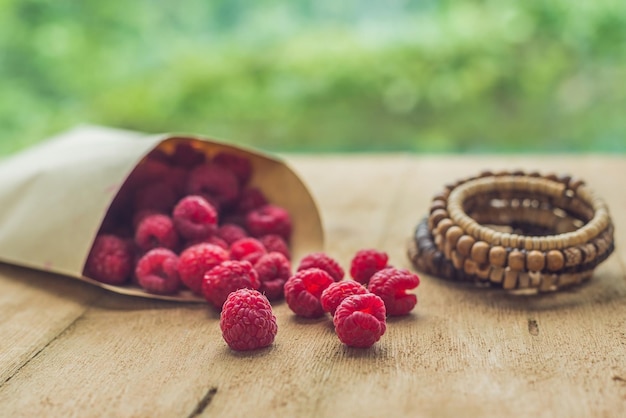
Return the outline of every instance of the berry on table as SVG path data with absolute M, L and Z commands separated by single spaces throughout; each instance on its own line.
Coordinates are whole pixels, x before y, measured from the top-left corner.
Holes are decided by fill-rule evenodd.
M 366 285 L 373 274 L 387 267 L 388 256 L 385 252 L 381 252 L 373 249 L 364 249 L 357 252 L 351 262 L 350 273 L 355 280 Z
M 202 295 L 202 283 L 205 273 L 225 261 L 229 259 L 229 255 L 227 251 L 218 246 L 206 243 L 201 243 L 188 248 L 181 253 L 179 260 L 179 272 L 181 281 L 196 294 Z
M 319 268 L 327 272 L 334 280 L 336 282 L 340 281 L 344 276 L 344 271 L 337 261 L 324 253 L 319 252 L 309 254 L 302 259 L 298 268 L 299 271 L 314 267 Z
M 178 256 L 170 250 L 163 248 L 156 248 L 149 251 L 140 258 L 135 269 L 135 275 L 140 286 L 150 293 L 167 295 L 175 293 L 179 290 L 180 284 L 178 269 Z
M 255 290 L 247 289 L 239 289 L 229 294 L 222 308 L 220 319 L 220 328 L 224 339 L 230 348 L 237 351 L 247 351 L 266 347 L 272 344 L 278 329 L 276 320 L 269 302 L 262 294 Z
M 343 300 L 338 306 L 333 319 L 335 330 L 340 340 L 345 344 L 351 347 L 363 348 L 367 348 L 371 346 L 380 339 L 386 330 L 386 312 L 385 305 L 382 299 L 376 295 L 367 292 L 367 294 L 355 295 L 350 296 Z
M 85 273 L 89 277 L 104 283 L 115 285 L 124 284 L 128 279 L 132 271 L 134 258 L 132 247 L 128 242 L 116 236 L 107 234 L 96 237 L 96 238 L 88 256 L 85 267 Z
M 165 215 L 159 214 L 145 216 L 140 222 L 135 232 L 135 242 L 140 249 L 144 251 L 159 247 L 162 247 L 174 250 L 179 246 L 179 238 L 171 218 Z
M 284 287 L 285 298 L 288 305 L 295 314 L 303 317 L 312 318 L 320 317 L 324 315 L 324 310 L 321 305 L 320 298 L 322 293 L 328 286 L 334 282 L 333 278 L 325 271 L 317 268 L 313 268 L 304 270 L 298 272 L 287 280 Z
M 343 280 L 345 281 L 334 282 L 322 292 L 321 299 L 322 308 L 333 316 L 337 308 L 344 299 L 350 296 L 358 294 L 365 294 L 369 291 L 361 284 L 353 280 Z
M 388 268 L 378 272 L 371 277 L 368 287 L 369 291 L 381 297 L 385 304 L 388 315 L 395 316 L 407 315 L 417 304 L 417 298 L 415 294 L 408 294 L 405 290 L 416 288 L 420 283 L 419 277 L 415 274 L 405 269 Z
M 291 268 L 289 260 L 283 254 L 275 252 L 271 252 L 260 257 L 258 261 L 254 264 L 254 268 L 257 272 L 261 284 L 259 290 L 262 293 L 270 300 L 276 300 L 282 297 L 284 292 L 284 285 L 291 275 Z
M 237 289 L 247 288 L 255 290 L 259 288 L 260 284 L 257 272 L 253 269 L 252 264 L 246 261 L 238 261 L 230 260 L 224 262 L 210 270 L 206 272 L 202 281 L 202 291 L 206 300 L 214 305 L 217 309 L 221 309 L 229 294 Z
M 179 201 L 174 208 L 173 213 L 173 220 L 177 230 L 182 237 L 189 240 L 205 239 L 212 235 L 216 231 L 217 227 L 218 214 L 214 207 L 207 202 L 203 197 L 194 195 L 188 195 Z

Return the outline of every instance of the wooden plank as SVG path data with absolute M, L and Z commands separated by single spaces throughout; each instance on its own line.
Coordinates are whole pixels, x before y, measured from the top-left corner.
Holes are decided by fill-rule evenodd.
M 296 318 L 282 302 L 275 307 L 280 332 L 273 347 L 250 354 L 231 353 L 220 338 L 217 313 L 205 306 L 191 306 L 136 299 L 103 293 L 81 317 L 0 387 L 0 416 L 261 416 L 615 416 L 626 407 L 626 277 L 623 267 L 626 255 L 620 246 L 617 253 L 601 266 L 590 284 L 560 293 L 530 297 L 510 296 L 497 291 L 457 285 L 426 276 L 417 292 L 420 301 L 414 315 L 389 321 L 387 334 L 370 350 L 347 349 L 336 339 L 330 319 L 304 320 Z M 406 268 L 405 244 L 416 222 L 425 214 L 430 196 L 445 183 L 487 168 L 533 168 L 575 171 L 607 199 L 614 215 L 618 242 L 626 242 L 626 197 L 620 191 L 618 180 L 626 175 L 626 159 L 606 157 L 463 157 L 353 156 L 309 157 L 290 157 L 294 166 L 310 184 L 320 206 L 327 231 L 328 251 L 347 268 L 351 256 L 362 247 L 376 247 L 389 251 L 391 263 Z M 35 316 L 21 323 L 37 325 Z

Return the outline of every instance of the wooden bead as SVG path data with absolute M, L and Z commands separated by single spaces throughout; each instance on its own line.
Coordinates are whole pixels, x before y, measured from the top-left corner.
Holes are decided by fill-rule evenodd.
M 548 270 L 553 271 L 559 271 L 564 267 L 565 259 L 562 252 L 558 250 L 550 250 L 547 254 L 546 258 L 547 260 L 547 266 Z
M 430 211 L 431 213 L 438 209 L 445 210 L 447 206 L 447 204 L 445 201 L 441 200 L 433 200 L 430 207 Z
M 478 241 L 471 247 L 471 251 L 470 255 L 473 260 L 480 264 L 487 264 L 490 247 L 486 242 L 482 241 Z
M 526 289 L 530 287 L 530 278 L 529 273 L 525 272 L 520 272 L 518 278 L 518 288 L 521 289 Z
M 454 225 L 454 223 L 451 219 L 447 218 L 440 220 L 435 229 L 436 233 L 440 234 L 444 236 L 449 228 Z
M 491 248 L 489 252 L 489 263 L 494 266 L 499 267 L 504 267 L 506 264 L 507 254 L 505 249 L 501 246 L 497 246 Z
M 455 225 L 455 226 L 450 227 L 446 232 L 446 240 L 452 249 L 456 248 L 456 244 L 459 238 L 464 234 L 463 230 L 459 227 Z
M 459 238 L 459 239 L 456 245 L 458 251 L 465 257 L 469 257 L 471 252 L 471 249 L 475 242 L 474 238 L 468 235 L 464 235 Z
M 488 280 L 490 276 L 491 270 L 491 266 L 486 263 L 481 265 L 477 264 L 476 272 L 476 276 L 482 280 Z
M 503 281 L 504 275 L 504 268 L 498 267 L 493 267 L 491 270 L 489 277 L 489 280 L 494 283 L 500 283 Z
M 464 267 L 465 258 L 457 251 L 453 250 L 451 254 L 451 259 L 454 266 L 457 270 L 462 270 Z
M 583 251 L 585 256 L 583 262 L 584 264 L 589 263 L 595 259 L 597 255 L 597 250 L 595 246 L 591 243 L 586 243 L 582 248 Z
M 545 274 L 543 275 L 542 276 L 542 281 L 539 287 L 539 291 L 542 292 L 546 292 L 554 290 L 558 279 L 558 275 L 554 274 Z
M 527 261 L 527 269 L 530 271 L 540 271 L 544 269 L 545 265 L 545 259 L 544 255 L 541 251 L 533 250 L 527 254 L 526 263 Z
M 581 252 L 579 248 L 575 247 L 569 247 L 564 250 L 563 253 L 565 257 L 565 267 L 573 267 L 582 264 L 583 257 Z
M 518 250 L 514 250 L 509 253 L 508 258 L 508 266 L 513 270 L 519 271 L 523 271 L 525 267 L 525 254 Z
M 505 270 L 503 284 L 502 283 L 503 289 L 510 290 L 516 288 L 518 280 L 519 272 L 508 267 Z
M 464 270 L 466 274 L 472 276 L 476 274 L 478 266 L 476 262 L 468 258 L 467 257 L 464 261 L 463 271 Z
M 438 224 L 441 220 L 447 218 L 449 213 L 445 210 L 441 209 L 436 209 L 438 210 L 433 211 L 429 217 L 429 229 L 433 230 Z

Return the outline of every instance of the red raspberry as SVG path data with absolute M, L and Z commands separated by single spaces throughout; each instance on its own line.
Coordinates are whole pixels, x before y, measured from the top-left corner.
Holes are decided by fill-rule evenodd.
M 137 190 L 134 201 L 134 208 L 135 212 L 143 210 L 152 210 L 158 212 L 169 213 L 176 203 L 178 199 L 178 195 L 171 184 L 167 182 L 162 181 L 150 184 Z
M 289 260 L 291 259 L 290 251 L 288 246 L 284 239 L 278 235 L 270 234 L 259 238 L 259 240 L 265 247 L 268 252 L 278 252 L 282 254 Z
M 218 214 L 214 207 L 207 202 L 203 197 L 199 196 L 189 195 L 180 200 L 175 207 L 173 211 L 173 220 L 177 230 L 181 236 L 189 240 L 205 239 L 214 233 L 217 228 L 217 220 Z
M 328 273 L 320 269 L 314 268 L 300 271 L 288 279 L 284 287 L 285 298 L 288 305 L 293 312 L 297 315 L 309 318 L 314 318 L 324 316 L 324 311 L 321 305 L 320 298 L 323 291 L 334 281 Z
M 240 239 L 248 237 L 247 231 L 241 227 L 235 224 L 226 223 L 220 226 L 217 232 L 217 236 L 222 239 L 229 245 Z
M 178 142 L 170 159 L 173 165 L 182 167 L 191 168 L 196 166 L 205 162 L 206 156 L 204 152 L 194 147 L 192 143 L 188 142 Z
M 265 248 L 258 239 L 247 237 L 249 238 L 243 238 L 234 242 L 230 247 L 230 258 L 234 260 L 247 260 L 254 264 L 261 256 L 267 253 Z
M 251 211 L 259 208 L 268 204 L 268 200 L 260 189 L 252 187 L 243 190 L 240 195 L 235 210 L 237 213 L 246 214 Z
M 223 240 L 217 236 L 216 235 L 212 235 L 207 238 L 200 240 L 187 241 L 185 248 L 186 249 L 195 245 L 205 243 L 212 244 L 224 249 L 225 250 L 229 250 L 230 246 Z
M 366 285 L 373 274 L 383 269 L 387 266 L 388 258 L 388 254 L 372 249 L 365 249 L 357 252 L 351 263 L 350 274 L 355 280 Z
M 214 164 L 204 164 L 193 169 L 189 176 L 187 187 L 187 194 L 200 195 L 204 197 L 208 197 L 208 201 L 212 203 L 212 198 L 219 207 L 233 203 L 237 198 L 239 194 L 239 184 L 235 175 L 230 171 Z
M 135 242 L 139 248 L 145 251 L 158 247 L 162 247 L 174 250 L 179 246 L 179 238 L 174 226 L 172 219 L 165 215 L 156 214 L 147 216 L 140 222 L 135 232 Z
M 222 308 L 220 319 L 220 326 L 223 338 L 231 349 L 239 351 L 255 350 L 271 345 L 277 333 L 277 323 L 269 301 L 257 291 L 248 289 L 240 289 L 229 294 Z
M 133 265 L 134 257 L 131 245 L 123 239 L 113 235 L 101 235 L 96 238 L 88 256 L 85 267 L 85 275 L 91 278 L 107 284 L 118 285 L 127 281 L 131 274 Z
M 172 294 L 177 292 L 180 286 L 178 267 L 178 256 L 173 252 L 164 248 L 156 248 L 146 253 L 138 262 L 135 269 L 135 274 L 138 280 L 140 286 L 150 293 L 161 294 Z
M 327 272 L 334 280 L 336 282 L 340 281 L 344 276 L 344 271 L 337 261 L 325 254 L 320 252 L 310 253 L 301 260 L 298 270 L 299 271 L 314 267 L 319 268 Z
M 203 243 L 204 244 L 198 244 L 188 248 L 181 253 L 178 266 L 181 281 L 196 294 L 202 294 L 202 283 L 205 273 L 223 262 L 228 260 L 229 256 L 227 251 L 215 245 Z
M 320 299 L 323 309 L 333 315 L 334 315 L 337 308 L 344 299 L 350 296 L 358 294 L 364 294 L 368 293 L 367 289 L 361 284 L 353 280 L 346 280 L 333 283 L 323 291 Z
M 406 290 L 418 287 L 420 283 L 419 277 L 415 274 L 405 269 L 387 268 L 376 273 L 371 277 L 368 287 L 369 291 L 381 297 L 385 304 L 388 315 L 395 316 L 406 315 L 414 308 L 417 303 L 417 297 L 413 294 L 407 294 Z
M 282 298 L 284 291 L 284 284 L 291 275 L 291 266 L 289 260 L 282 254 L 276 252 L 272 252 L 261 256 L 254 266 L 258 274 L 261 285 L 259 289 L 269 300 L 276 300 Z
M 333 320 L 336 332 L 340 340 L 345 344 L 352 347 L 363 348 L 367 348 L 371 346 L 380 339 L 386 330 L 386 314 L 385 305 L 382 299 L 376 295 L 370 293 L 366 294 L 349 296 L 341 302 L 336 311 Z
M 159 148 L 155 148 L 146 155 L 146 160 L 155 161 L 166 164 L 170 164 L 170 156 L 163 150 Z
M 169 164 L 158 160 L 146 159 L 135 167 L 126 180 L 124 187 L 128 187 L 131 191 L 145 186 L 156 181 L 159 181 L 167 177 L 167 173 L 169 172 L 170 168 Z
M 144 209 L 137 212 L 135 212 L 132 218 L 132 224 L 133 230 L 136 230 L 141 222 L 148 216 L 152 215 L 161 214 L 163 215 L 163 212 L 156 211 L 151 209 Z
M 221 309 L 229 294 L 236 290 L 246 288 L 255 290 L 259 288 L 260 284 L 257 272 L 253 269 L 252 264 L 246 261 L 226 261 L 206 272 L 202 281 L 202 292 L 207 301 L 213 304 L 217 309 Z
M 213 161 L 214 163 L 227 169 L 234 173 L 242 186 L 247 184 L 252 174 L 252 166 L 249 160 L 244 157 L 230 153 L 220 152 L 214 157 Z
M 246 217 L 246 222 L 248 229 L 253 236 L 262 236 L 270 234 L 276 234 L 288 241 L 291 235 L 292 225 L 291 219 L 289 214 L 284 208 L 269 204 L 250 212 Z

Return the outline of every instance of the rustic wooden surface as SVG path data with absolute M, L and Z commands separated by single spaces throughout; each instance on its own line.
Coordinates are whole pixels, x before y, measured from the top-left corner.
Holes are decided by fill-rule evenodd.
M 626 158 L 605 156 L 419 157 L 405 155 L 371 156 L 287 156 L 319 201 L 327 234 L 327 250 L 345 266 L 359 248 L 374 247 L 387 251 L 394 266 L 409 267 L 404 248 L 414 226 L 425 213 L 430 196 L 447 182 L 476 173 L 482 169 L 519 168 L 572 173 L 584 178 L 608 202 L 615 223 L 617 250 L 597 271 L 590 284 L 560 293 L 526 297 L 447 283 L 424 275 L 418 291 L 419 304 L 412 316 L 389 320 L 388 331 L 373 348 L 366 350 L 344 348 L 334 334 L 330 318 L 304 321 L 293 316 L 283 302 L 275 307 L 280 330 L 273 347 L 249 354 L 231 352 L 220 337 L 217 313 L 204 305 L 190 305 L 139 299 L 110 293 L 75 280 L 0 264 L 0 417 L 40 416 L 83 417 L 304 416 L 316 417 L 523 416 L 556 417 L 622 416 L 626 408 L 626 249 Z

